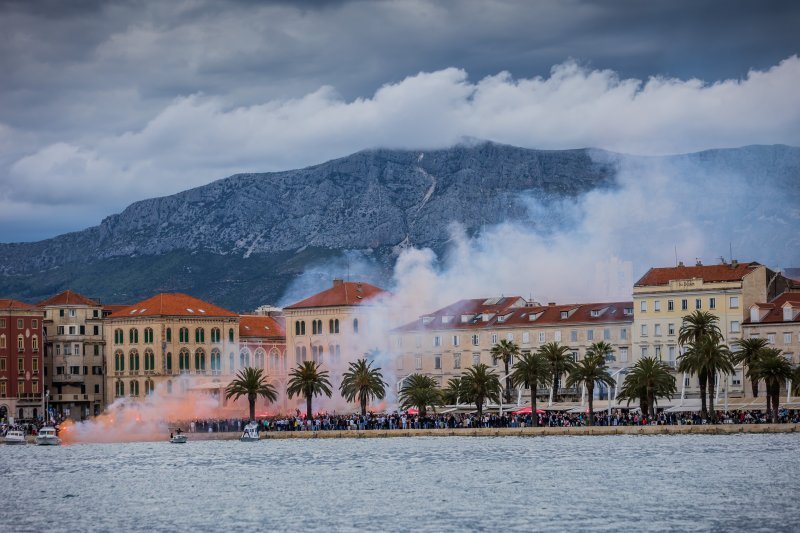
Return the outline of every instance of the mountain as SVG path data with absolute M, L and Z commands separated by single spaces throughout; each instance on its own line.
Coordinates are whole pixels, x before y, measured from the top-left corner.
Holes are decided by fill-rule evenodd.
M 369 150 L 300 170 L 259 174 L 239 174 L 170 196 L 136 202 L 92 228 L 33 243 L 0 244 L 0 295 L 36 301 L 68 287 L 110 303 L 128 303 L 162 290 L 187 292 L 235 310 L 247 310 L 268 302 L 277 302 L 288 284 L 311 264 L 333 259 L 351 249 L 369 253 L 387 277 L 398 250 L 406 246 L 428 246 L 440 253 L 447 243 L 449 222 L 460 222 L 470 235 L 484 227 L 506 221 L 522 221 L 545 230 L 550 221 L 532 218 L 520 195 L 533 197 L 543 204 L 574 198 L 592 190 L 616 187 L 617 168 L 624 157 L 641 162 L 649 160 L 594 150 L 539 151 L 485 142 L 437 150 Z M 709 171 L 743 173 L 753 180 L 786 182 L 796 195 L 800 150 L 780 145 L 713 151 L 661 158 L 666 161 L 688 162 Z

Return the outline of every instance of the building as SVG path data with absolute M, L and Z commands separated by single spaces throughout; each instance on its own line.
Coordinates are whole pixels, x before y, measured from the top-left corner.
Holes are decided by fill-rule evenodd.
M 43 363 L 42 356 L 43 334 L 42 325 L 43 313 L 37 307 L 11 299 L 0 299 L 0 420 L 30 420 L 43 416 Z
M 286 352 L 286 337 L 284 325 L 284 317 L 279 313 L 263 315 L 240 315 L 239 324 L 240 359 L 251 362 L 251 366 L 263 369 L 268 381 L 279 392 L 279 399 L 277 403 L 286 411 L 287 405 L 285 393 L 288 379 L 289 364 Z M 257 402 L 264 402 L 261 398 Z
M 759 337 L 767 339 L 769 346 L 781 350 L 786 358 L 794 365 L 800 364 L 800 292 L 787 292 L 768 303 L 755 303 L 749 306 L 749 316 L 743 321 L 743 334 L 745 338 Z
M 718 317 L 724 343 L 730 346 L 741 338 L 743 321 L 748 316 L 750 305 L 770 300 L 785 290 L 788 281 L 783 276 L 755 262 L 745 263 L 734 262 L 712 265 L 685 266 L 681 263 L 675 267 L 652 268 L 635 284 L 633 289 L 634 311 L 633 343 L 635 359 L 654 355 L 677 369 L 677 359 L 681 352 L 678 339 L 683 317 L 697 310 L 710 312 Z M 730 396 L 742 396 L 745 392 L 741 368 L 721 384 Z M 685 375 L 678 383 L 678 388 L 688 396 L 699 395 L 698 377 Z
M 44 333 L 45 341 L 44 374 L 50 409 L 63 417 L 79 420 L 100 414 L 104 406 L 104 367 L 105 341 L 103 325 L 103 307 L 97 302 L 72 291 L 68 290 L 36 304 L 44 312 Z
M 588 347 L 598 341 L 608 342 L 614 349 L 612 368 L 627 366 L 630 356 L 633 315 L 632 302 L 613 302 L 558 305 L 554 303 L 546 305 L 530 302 L 519 296 L 483 299 L 465 299 L 426 315 L 411 323 L 393 330 L 390 337 L 391 346 L 396 355 L 398 379 L 418 372 L 433 377 L 443 387 L 450 378 L 460 376 L 464 369 L 481 363 L 499 368 L 500 373 L 504 373 L 501 362 L 493 361 L 491 349 L 503 339 L 517 343 L 522 353 L 535 351 L 545 343 L 556 342 L 569 347 L 576 361 L 582 359 Z M 580 395 L 578 390 L 561 388 L 557 395 L 576 397 Z M 542 388 L 536 394 L 545 397 L 549 396 L 549 388 Z
M 385 340 L 381 334 L 379 322 L 381 297 L 388 294 L 383 289 L 364 282 L 346 282 L 340 279 L 334 279 L 332 287 L 285 308 L 286 346 L 289 367 L 295 367 L 304 361 L 311 360 L 321 363 L 331 371 L 331 382 L 338 387 L 341 372 L 348 362 L 354 361 L 370 350 L 384 348 Z
M 166 394 L 183 394 L 190 390 L 199 390 L 221 398 L 221 392 L 238 370 L 250 364 L 245 354 L 239 350 L 239 315 L 188 295 L 177 293 L 161 293 L 112 313 L 105 321 L 105 337 L 108 341 L 106 364 L 106 404 L 122 397 L 143 398 L 161 386 Z

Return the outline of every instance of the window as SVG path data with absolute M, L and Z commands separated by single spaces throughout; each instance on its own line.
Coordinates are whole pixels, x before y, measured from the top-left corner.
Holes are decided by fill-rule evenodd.
M 39 349 L 38 336 L 34 335 L 32 338 L 32 349 L 34 352 L 38 352 Z
M 441 369 L 441 355 L 438 355 L 438 354 L 434 356 L 434 368 L 438 370 L 439 369 Z
M 166 368 L 166 372 L 167 374 L 171 374 L 173 365 L 172 364 L 172 356 L 171 352 L 167 352 L 166 356 L 166 360 L 165 364 Z
M 144 340 L 145 344 L 152 344 L 153 342 L 153 332 L 152 328 L 145 328 L 144 333 Z
M 115 395 L 116 397 L 120 397 L 124 396 L 125 392 L 124 382 L 123 382 L 119 380 L 115 383 Z
M 712 309 L 716 309 L 716 298 L 712 297 L 710 298 L 709 299 L 709 308 Z
M 144 370 L 147 372 L 151 372 L 155 370 L 155 366 L 154 355 L 153 351 L 147 348 L 144 353 Z
M 626 347 L 621 347 L 619 350 L 620 358 L 620 362 L 627 362 L 628 358 L 628 348 Z
M 546 333 L 543 331 L 538 333 L 538 342 L 540 343 L 544 343 L 546 338 Z
M 69 366 L 70 374 L 75 375 L 80 375 L 80 366 Z
M 491 336 L 491 343 L 492 345 L 497 344 L 497 342 L 498 338 L 496 333 L 492 333 Z
M 437 336 L 439 335 L 433 337 L 433 345 L 434 347 L 438 347 L 441 346 L 441 336 Z
M 785 345 L 791 344 L 792 337 L 791 333 L 784 333 L 783 337 L 783 341 Z
M 643 346 L 642 348 L 641 346 L 641 358 L 648 357 L 648 348 L 647 346 Z
M 100 346 L 98 345 L 93 345 L 94 356 L 99 356 L 100 354 Z
M 570 341 L 573 342 L 577 342 L 578 338 L 578 331 L 573 329 L 573 330 L 570 331 Z
M 99 326 L 95 325 L 93 327 L 93 335 L 95 335 L 95 336 L 100 334 L 99 331 Z
M 514 334 L 512 333 L 507 333 L 506 336 L 506 340 L 510 342 L 513 342 L 514 338 Z
M 0 371 L 6 371 L 6 359 L 7 358 L 4 357 L 0 358 Z
M 569 312 L 567 311 L 561 311 L 560 314 L 560 318 L 563 319 L 567 319 L 569 316 Z
M 133 380 L 130 384 L 130 395 L 133 397 L 138 397 L 139 395 L 139 384 L 137 380 Z
M 674 302 L 673 300 L 669 300 L 667 301 L 668 307 L 668 311 L 674 311 Z
M 179 342 L 182 343 L 188 343 L 189 341 L 189 332 L 188 328 L 179 328 Z
M 330 319 L 329 322 L 329 332 L 333 334 L 338 334 L 339 332 L 339 320 L 337 319 Z
M 674 362 L 676 359 L 676 347 L 674 346 L 668 346 L 668 357 L 669 361 Z
M 675 335 L 675 327 L 674 323 L 669 323 L 668 326 L 668 335 Z
M 479 363 L 480 365 L 480 354 L 478 353 L 473 353 L 472 358 L 472 366 L 477 366 Z
M 39 360 L 37 358 L 33 358 L 31 362 L 32 362 L 32 373 L 37 374 L 38 374 L 39 370 L 39 366 L 38 364 Z
M 734 371 L 731 378 L 731 384 L 736 386 L 741 385 L 741 376 L 739 371 Z
M 171 332 L 171 328 L 166 328 L 165 334 L 166 340 L 166 342 L 171 342 L 172 340 Z
M 0 328 L 6 328 L 6 321 L 3 317 L 3 319 L 0 319 Z
M 229 328 L 228 336 L 229 342 L 233 343 L 234 341 L 234 330 L 233 328 Z
M 129 354 L 129 371 L 132 373 L 138 373 L 140 366 L 140 358 L 137 350 L 131 350 Z
M 229 354 L 229 374 L 233 374 L 235 370 L 235 355 L 232 351 Z
M 60 317 L 64 317 L 65 315 L 65 310 L 63 309 L 59 309 L 59 315 Z
M 661 360 L 661 354 L 662 350 L 661 349 L 661 345 L 656 345 L 655 348 L 655 357 L 659 360 Z
M 315 335 L 321 334 L 321 320 L 312 320 L 312 334 Z
M 647 336 L 647 326 L 646 324 L 642 324 L 641 326 L 641 330 L 640 332 L 641 336 Z
M 195 333 L 195 342 L 198 343 L 204 343 L 205 341 L 205 333 L 204 328 L 196 328 Z
M 452 338 L 452 345 L 455 346 L 459 346 L 460 342 L 460 337 L 457 335 L 453 335 Z
M 422 368 L 422 359 L 420 355 L 416 355 L 415 358 L 415 369 L 417 370 L 421 370 Z
M 530 340 L 530 335 L 528 331 L 522 333 L 522 343 L 525 344 L 529 344 Z
M 730 329 L 731 333 L 739 333 L 740 331 L 740 322 L 738 321 L 731 321 L 730 325 Z
M 787 306 L 783 308 L 783 320 L 786 321 L 791 321 L 793 317 L 792 318 L 793 313 L 792 308 Z
M 691 378 L 687 376 L 684 380 L 684 386 L 686 387 L 690 387 L 690 380 Z
M 221 330 L 218 328 L 212 328 L 211 331 L 211 342 L 213 343 L 217 343 L 221 342 Z
M 594 332 L 592 329 L 588 329 L 590 330 L 587 330 L 587 340 L 589 341 L 593 341 L 594 339 Z
M 661 324 L 655 324 L 654 329 L 654 335 L 657 336 L 661 336 L 662 332 Z
M 255 367 L 263 369 L 265 368 L 265 361 L 266 355 L 264 351 L 260 348 L 255 351 Z M 323 361 L 323 348 L 321 345 L 319 348 L 319 362 L 322 363 Z M 212 371 L 213 369 L 213 352 L 212 354 Z
M 628 337 L 627 328 L 621 328 L 620 331 L 620 340 L 627 340 Z
M 138 330 L 135 328 L 133 328 L 129 330 L 129 343 L 132 344 L 138 344 Z
M 660 300 L 656 300 L 653 302 L 654 306 L 653 304 L 654 311 L 659 312 L 660 310 Z
M 702 307 L 702 299 L 698 298 L 696 298 L 695 303 L 695 308 L 696 310 L 700 310 Z
M 359 332 L 359 322 L 357 318 L 353 320 L 353 328 L 354 334 L 358 334 Z
M 461 355 L 460 353 L 456 353 L 453 357 L 453 368 L 456 369 L 460 369 L 461 367 Z
M 6 398 L 7 396 L 7 385 L 5 381 L 1 381 L 3 382 L 0 382 L 0 398 Z
M 561 332 L 560 330 L 556 330 L 554 333 L 554 341 L 559 342 L 560 342 L 562 338 L 561 336 Z
M 77 333 L 77 331 L 76 326 L 70 326 L 69 325 L 68 330 L 69 335 L 76 335 Z
M 76 310 L 74 309 L 70 309 L 69 312 L 69 316 L 71 317 L 75 317 L 76 315 Z
M 65 330 L 64 326 L 57 326 L 57 334 L 60 335 L 64 335 Z
M 24 320 L 22 319 L 18 319 L 17 322 L 17 329 L 23 329 L 24 327 Z
M 38 328 L 38 320 L 36 319 L 32 319 L 31 324 L 32 329 L 34 329 Z
M 189 350 L 184 348 L 179 353 L 179 370 L 181 374 L 188 374 L 190 369 L 190 354 Z
M 240 352 L 239 367 L 242 368 L 250 367 L 250 352 L 247 348 L 243 348 Z M 302 360 L 305 361 L 306 359 L 306 348 L 301 346 L 300 354 L 301 352 Z
M 730 308 L 735 309 L 739 307 L 739 297 L 737 296 L 731 296 L 729 300 L 729 304 Z
M 125 358 L 123 352 L 119 350 L 115 352 L 115 372 L 119 373 L 124 372 L 125 368 Z
M 642 312 L 646 312 L 647 310 L 647 302 L 646 300 L 642 300 L 641 302 L 640 300 L 640 311 Z
M 123 333 L 122 329 L 115 329 L 114 332 L 114 344 L 122 344 L 123 342 Z
M 682 299 L 681 302 L 681 310 L 686 311 L 684 310 L 688 310 L 688 299 Z
M 19 352 L 25 351 L 24 350 L 24 338 L 22 334 L 18 335 L 18 345 L 17 347 Z
M 479 344 L 479 335 L 477 334 L 473 334 L 471 337 L 473 347 L 474 346 L 478 346 Z
M 604 328 L 603 333 L 603 340 L 610 340 L 611 338 L 610 328 Z
M 206 367 L 206 358 L 204 350 L 200 348 L 198 348 L 195 353 L 195 369 L 197 373 L 205 373 Z
M 768 333 L 767 336 L 767 342 L 770 344 L 775 344 L 775 334 L 773 333 Z
M 6 336 L 4 335 L 0 335 L 0 348 L 6 348 Z
M 145 381 L 145 395 L 148 396 L 152 394 L 153 392 L 154 386 L 153 381 L 149 379 Z

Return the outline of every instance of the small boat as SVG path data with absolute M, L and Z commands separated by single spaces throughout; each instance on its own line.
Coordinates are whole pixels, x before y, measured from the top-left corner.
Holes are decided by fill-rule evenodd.
M 20 430 L 16 430 L 12 429 L 7 432 L 4 438 L 4 443 L 10 445 L 22 445 L 27 444 L 25 437 L 24 432 Z
M 169 442 L 175 444 L 182 444 L 186 443 L 188 439 L 186 435 L 182 433 L 182 432 L 179 428 L 175 434 L 172 434 L 171 432 Z
M 239 440 L 243 442 L 253 442 L 259 440 L 258 428 L 258 424 L 254 422 L 250 422 L 245 426 L 242 434 Z
M 61 439 L 57 435 L 56 429 L 51 426 L 45 426 L 40 429 L 35 439 L 36 445 L 52 445 L 56 446 L 61 444 Z

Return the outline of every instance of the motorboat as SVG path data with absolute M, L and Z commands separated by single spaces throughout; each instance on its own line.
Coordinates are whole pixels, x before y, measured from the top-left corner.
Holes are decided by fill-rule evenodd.
M 23 430 L 10 429 L 6 434 L 4 438 L 4 443 L 11 445 L 22 445 L 27 444 Z
M 253 442 L 259 440 L 258 428 L 258 424 L 254 422 L 250 422 L 244 427 L 243 432 L 239 440 L 243 442 Z
M 61 439 L 57 435 L 56 429 L 51 426 L 45 426 L 40 429 L 35 439 L 35 443 L 38 445 L 52 445 L 56 446 L 61 444 Z
M 178 429 L 176 433 L 172 434 L 171 432 L 169 442 L 173 444 L 182 444 L 186 443 L 188 439 L 186 435 L 179 429 Z

